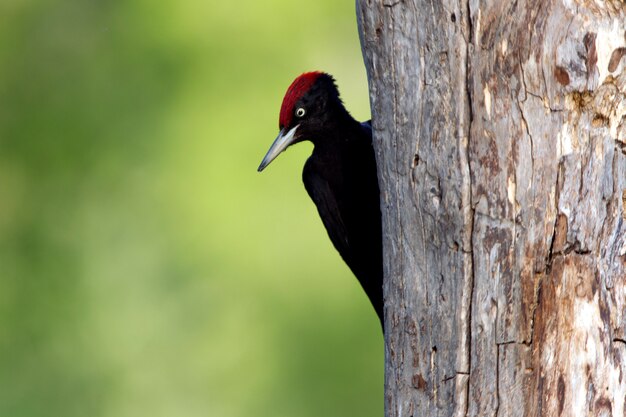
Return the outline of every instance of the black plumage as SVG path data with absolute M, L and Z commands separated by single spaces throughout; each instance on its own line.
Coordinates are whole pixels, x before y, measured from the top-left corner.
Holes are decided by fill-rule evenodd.
M 323 223 L 334 246 L 357 278 L 368 296 L 382 324 L 383 320 L 383 301 L 382 286 L 383 278 L 380 199 L 375 157 L 372 145 L 372 130 L 369 122 L 361 123 L 353 119 L 341 102 L 334 80 L 330 75 L 320 72 L 304 73 L 294 81 L 286 93 L 281 110 L 279 125 L 281 132 L 259 167 L 260 172 L 281 152 L 289 146 L 300 141 L 309 140 L 314 144 L 313 152 L 306 162 L 303 171 L 303 180 L 306 190 L 316 206 Z

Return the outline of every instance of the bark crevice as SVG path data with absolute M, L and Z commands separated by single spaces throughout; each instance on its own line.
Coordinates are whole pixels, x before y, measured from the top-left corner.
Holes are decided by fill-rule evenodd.
M 470 150 L 470 146 L 472 135 L 473 111 L 472 106 L 471 71 L 471 62 L 469 58 L 471 54 L 473 35 L 473 25 L 470 1 L 466 0 L 460 4 L 459 10 L 465 10 L 465 24 L 467 36 L 463 36 L 464 42 L 464 52 L 461 65 L 464 70 L 462 76 L 464 80 L 465 102 L 463 109 L 463 114 L 467 115 L 467 123 L 464 127 L 459 146 L 461 150 L 460 162 L 463 175 L 462 190 L 462 202 L 465 212 L 464 220 L 465 226 L 463 251 L 466 257 L 465 266 L 466 270 L 464 279 L 465 283 L 464 291 L 467 302 L 462 304 L 466 306 L 466 312 L 460 314 L 467 319 L 465 325 L 466 337 L 464 354 L 466 365 L 465 391 L 463 397 L 459 398 L 459 408 L 465 417 L 469 414 L 469 405 L 472 368 L 472 315 L 475 292 L 474 277 L 474 262 L 473 237 L 476 212 L 472 200 L 472 172 Z

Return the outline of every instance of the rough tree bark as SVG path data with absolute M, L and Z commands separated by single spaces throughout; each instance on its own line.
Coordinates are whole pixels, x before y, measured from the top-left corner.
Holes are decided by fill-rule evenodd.
M 626 416 L 626 56 L 626 3 L 615 0 L 531 0 L 511 1 L 357 0 L 357 14 L 368 77 L 382 201 L 385 261 L 386 416 Z

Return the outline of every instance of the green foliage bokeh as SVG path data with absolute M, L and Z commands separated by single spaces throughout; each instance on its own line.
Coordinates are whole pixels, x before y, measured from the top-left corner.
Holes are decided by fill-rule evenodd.
M 383 348 L 378 322 L 364 294 L 331 245 L 301 182 L 301 168 L 311 149 L 309 143 L 293 147 L 260 175 L 255 169 L 277 133 L 278 112 L 285 89 L 298 73 L 319 68 L 335 75 L 347 106 L 358 120 L 368 118 L 367 85 L 358 41 L 353 2 L 324 1 L 204 2 L 198 0 L 130 1 L 60 0 L 4 0 L 0 2 L 0 356 L 0 417 L 261 416 L 379 416 L 383 414 Z

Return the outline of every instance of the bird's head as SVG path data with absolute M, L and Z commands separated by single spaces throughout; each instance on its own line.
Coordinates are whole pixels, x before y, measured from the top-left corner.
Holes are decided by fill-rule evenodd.
M 306 140 L 311 140 L 322 131 L 329 117 L 329 108 L 338 104 L 343 109 L 333 77 L 326 73 L 317 71 L 304 73 L 295 79 L 287 90 L 282 103 L 279 119 L 279 134 L 265 156 L 258 169 L 259 172 L 272 162 L 281 152 L 291 145 Z

